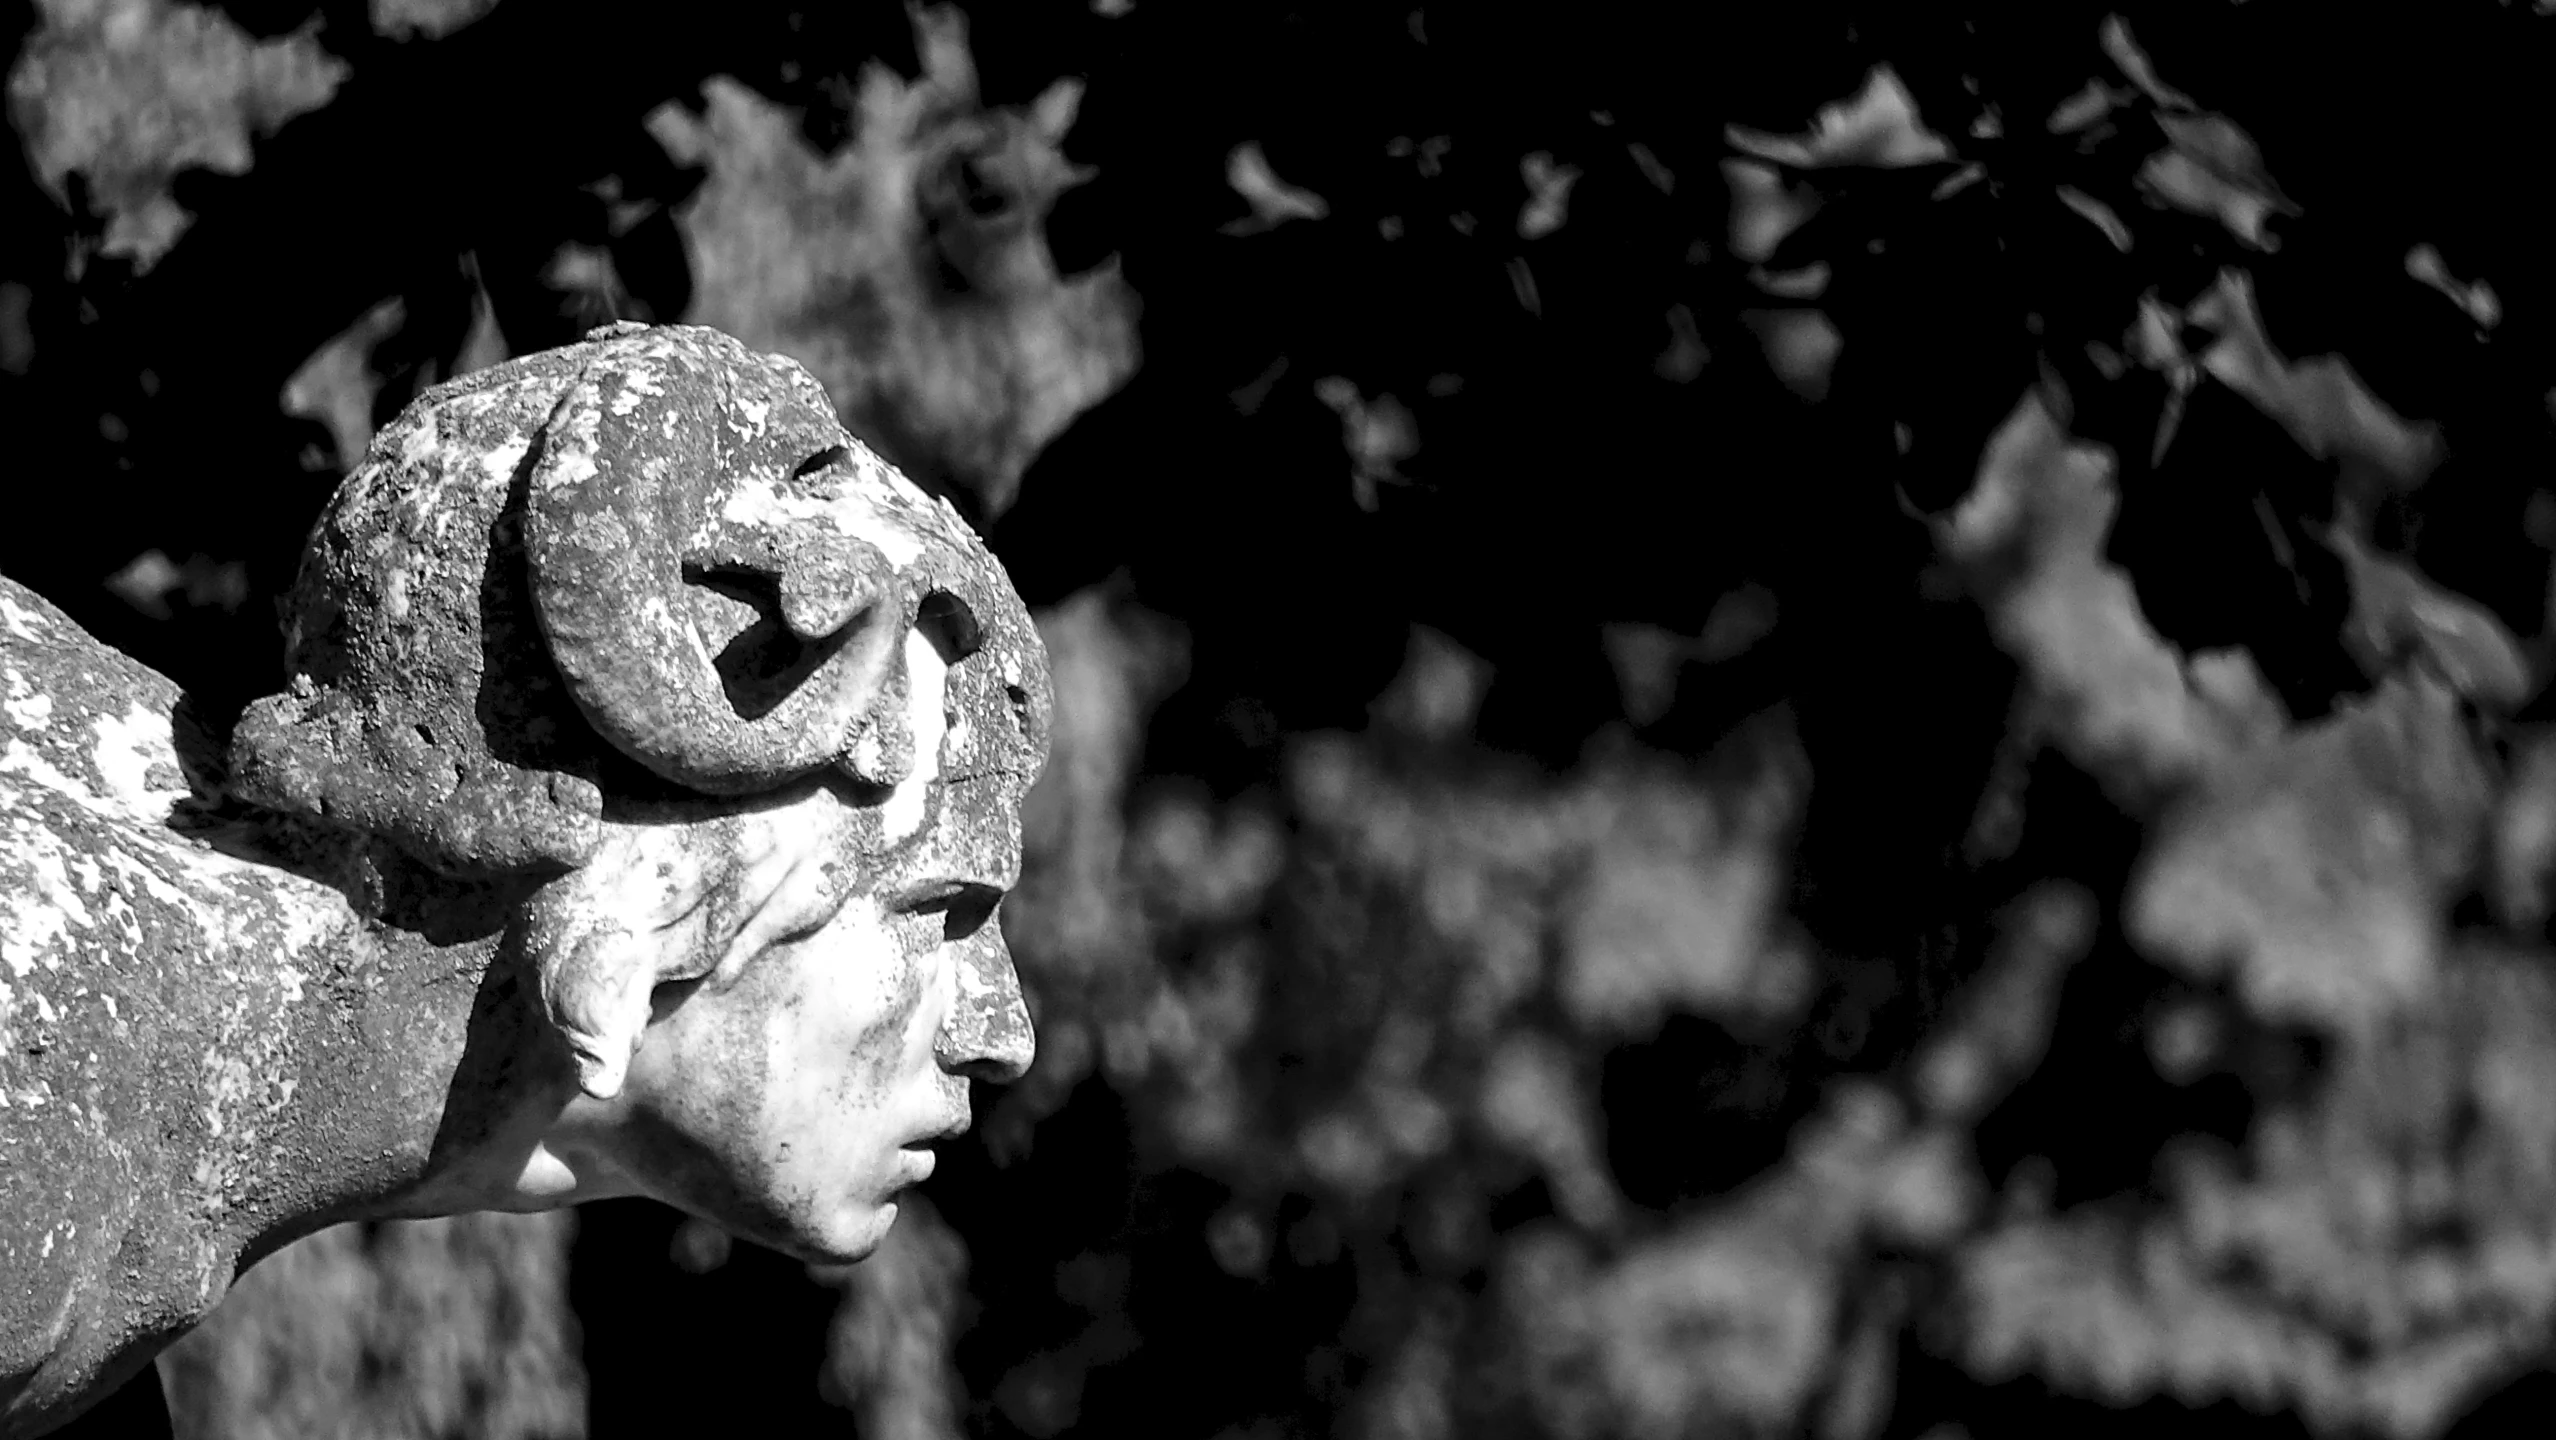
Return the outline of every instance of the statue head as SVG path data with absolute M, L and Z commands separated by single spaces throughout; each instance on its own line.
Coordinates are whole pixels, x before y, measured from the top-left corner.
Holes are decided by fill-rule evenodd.
M 521 881 L 509 929 L 572 1096 L 501 1125 L 492 1150 L 510 1172 L 483 1202 L 523 1206 L 643 1192 L 810 1258 L 851 1258 L 873 1247 L 893 1213 L 888 1197 L 930 1169 L 924 1142 L 967 1124 L 967 1078 L 1013 1078 L 1030 1059 L 1030 1025 L 993 910 L 1018 875 L 1020 801 L 1044 760 L 1050 696 L 1043 647 L 1000 565 L 946 503 L 932 501 L 843 429 L 818 384 L 799 366 L 699 328 L 615 326 L 575 346 L 506 363 L 428 392 L 380 434 L 315 528 L 288 611 L 289 690 L 250 707 L 232 736 L 229 789 L 251 802 L 360 832 L 411 891 Z

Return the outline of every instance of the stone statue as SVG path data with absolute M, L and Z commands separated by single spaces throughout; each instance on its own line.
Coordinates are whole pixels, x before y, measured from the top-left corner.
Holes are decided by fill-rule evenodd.
M 969 1123 L 967 1078 L 1015 1078 L 1031 1059 L 1030 1023 L 993 911 L 1019 869 L 1019 803 L 1044 759 L 1050 694 L 1042 645 L 1000 566 L 963 523 L 847 434 L 807 372 L 703 328 L 622 326 L 431 390 L 380 435 L 314 530 L 288 610 L 289 685 L 218 736 L 166 679 L 99 645 L 22 587 L 0 583 L 0 1437 L 42 1434 L 112 1389 L 213 1308 L 238 1271 L 299 1236 L 345 1220 L 540 1208 L 641 1193 L 808 1260 L 858 1259 L 882 1239 L 899 1189 L 930 1173 L 929 1142 Z

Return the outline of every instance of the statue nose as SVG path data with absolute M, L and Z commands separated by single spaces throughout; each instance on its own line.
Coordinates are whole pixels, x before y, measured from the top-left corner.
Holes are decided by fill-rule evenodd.
M 966 938 L 954 943 L 957 994 L 935 1040 L 935 1059 L 942 1070 L 996 1083 L 1009 1083 L 1023 1077 L 1035 1056 L 1035 1039 L 1031 1020 L 1000 924 L 990 920 Z

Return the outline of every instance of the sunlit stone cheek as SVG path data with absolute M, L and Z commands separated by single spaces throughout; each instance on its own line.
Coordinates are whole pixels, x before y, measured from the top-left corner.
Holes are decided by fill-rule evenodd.
M 831 1248 L 877 1218 L 875 1210 L 915 1176 L 906 1145 L 943 1129 L 953 1117 L 933 1045 L 953 998 L 956 955 L 946 939 L 947 916 L 939 911 L 897 913 L 902 896 L 955 878 L 936 829 L 944 821 L 941 770 L 947 730 L 947 669 L 925 637 L 908 636 L 909 700 L 917 763 L 909 776 L 880 801 L 842 815 L 836 860 L 861 874 L 860 887 L 813 936 L 763 947 L 714 1008 L 749 1006 L 760 1034 L 766 1089 L 757 1099 L 752 1143 L 732 1150 L 730 1159 L 756 1175 L 787 1229 Z
M 848 1123 L 860 1129 L 893 1118 L 905 1087 L 917 1084 L 913 1031 L 928 993 L 926 979 L 932 951 L 918 944 L 914 919 L 888 917 L 874 895 L 855 896 L 819 934 L 759 958 L 764 983 L 758 986 L 774 1085 L 765 1108 L 775 1130 L 790 1128 L 791 1117 L 819 1122 L 819 1133 L 840 1144 L 876 1144 L 841 1128 Z

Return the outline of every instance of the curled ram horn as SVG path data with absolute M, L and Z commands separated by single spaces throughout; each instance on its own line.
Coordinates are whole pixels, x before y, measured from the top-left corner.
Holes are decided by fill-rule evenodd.
M 860 778 L 890 784 L 912 763 L 899 735 L 874 733 L 903 690 L 903 643 L 921 600 L 909 571 L 921 542 L 861 500 L 861 481 L 886 468 L 842 431 L 819 386 L 792 362 L 756 354 L 712 331 L 668 328 L 608 344 L 553 408 L 530 478 L 524 538 L 534 605 L 555 661 L 581 713 L 612 746 L 664 778 L 701 793 L 740 794 L 779 786 L 851 755 Z

